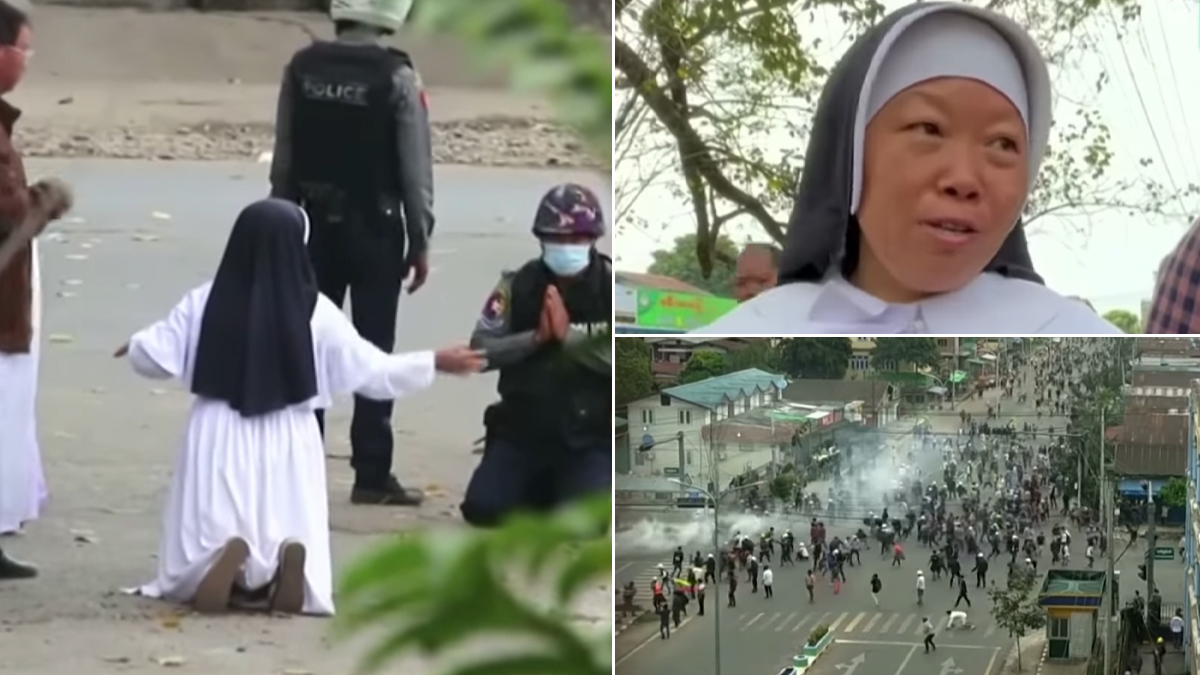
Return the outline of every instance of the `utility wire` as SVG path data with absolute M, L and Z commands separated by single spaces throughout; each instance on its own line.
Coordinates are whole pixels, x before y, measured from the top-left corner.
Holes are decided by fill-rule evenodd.
M 1183 202 L 1176 181 L 1165 156 L 1162 144 L 1155 129 L 1143 95 L 1137 79 L 1133 72 L 1131 63 L 1114 12 L 1110 6 L 1108 13 L 1126 69 L 1134 88 L 1137 100 L 1146 120 L 1148 129 L 1163 165 L 1163 169 L 1166 174 L 1174 194 L 1184 214 L 1191 212 Z

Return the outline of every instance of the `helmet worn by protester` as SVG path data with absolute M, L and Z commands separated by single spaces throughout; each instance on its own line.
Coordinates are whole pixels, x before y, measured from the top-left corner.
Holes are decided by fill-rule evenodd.
M 389 31 L 396 31 L 404 24 L 413 6 L 413 0 L 331 0 L 330 16 L 333 21 L 349 21 Z
M 605 222 L 599 199 L 593 191 L 580 185 L 572 183 L 564 183 L 553 188 L 545 194 L 539 203 L 536 213 L 532 230 L 533 234 L 539 237 L 551 235 L 583 235 L 595 238 L 603 236 L 605 232 Z

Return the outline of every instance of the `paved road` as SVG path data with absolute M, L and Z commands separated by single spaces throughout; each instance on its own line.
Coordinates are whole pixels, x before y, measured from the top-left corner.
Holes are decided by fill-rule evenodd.
M 901 642 L 871 642 L 853 643 L 837 640 L 806 674 L 813 675 L 992 675 L 1003 663 L 1004 646 L 993 647 L 977 645 L 949 644 L 939 636 L 937 650 L 927 653 L 921 645 Z
M 161 673 L 154 659 L 180 655 L 195 672 L 260 675 L 292 669 L 320 674 L 351 673 L 362 645 L 328 645 L 329 621 L 300 619 L 280 621 L 250 615 L 210 619 L 185 617 L 179 630 L 163 627 L 170 605 L 122 596 L 117 590 L 147 581 L 155 568 L 161 502 L 190 398 L 177 387 L 141 380 L 110 355 L 132 332 L 165 314 L 185 290 L 212 275 L 237 210 L 266 193 L 265 167 L 253 164 L 92 161 L 84 162 L 31 162 L 30 175 L 63 175 L 75 184 L 80 222 L 65 222 L 44 244 L 45 332 L 59 337 L 43 350 L 40 429 L 51 497 L 49 511 L 22 536 L 2 541 L 7 552 L 42 564 L 40 580 L 0 584 L 0 673 Z M 434 270 L 426 289 L 401 301 L 400 349 L 430 347 L 465 339 L 500 270 L 537 253 L 528 229 L 535 202 L 550 184 L 567 179 L 583 180 L 603 195 L 610 192 L 603 180 L 586 174 L 450 168 L 437 170 L 439 224 L 432 255 Z M 347 500 L 352 476 L 346 462 L 349 405 L 341 404 L 331 415 L 329 486 L 335 569 L 385 534 L 408 529 L 458 526 L 456 504 L 477 460 L 470 450 L 481 429 L 481 409 L 494 399 L 495 376 L 440 382 L 429 391 L 396 404 L 396 471 L 402 481 L 432 489 L 429 504 L 417 510 L 351 506 Z M 589 611 L 600 630 L 609 630 L 612 591 L 599 589 Z M 424 673 L 431 669 L 428 663 L 411 662 L 388 669 L 390 673 Z
M 906 547 L 909 559 L 900 567 L 893 567 L 874 550 L 863 553 L 863 566 L 847 570 L 848 582 L 836 597 L 827 584 L 819 585 L 815 604 L 807 602 L 801 569 L 788 567 L 776 569 L 776 597 L 770 600 L 750 592 L 749 584 L 740 579 L 737 608 L 725 608 L 724 598 L 709 593 L 706 617 L 691 616 L 666 642 L 655 638 L 616 663 L 621 675 L 657 675 L 664 672 L 711 673 L 715 659 L 714 633 L 720 639 L 722 667 L 750 675 L 771 674 L 790 664 L 790 658 L 815 626 L 826 624 L 836 636 L 836 647 L 810 672 L 822 675 L 989 675 L 1010 640 L 991 620 L 987 595 L 972 582 L 969 597 L 975 605 L 966 610 L 976 628 L 970 631 L 940 631 L 957 596 L 944 577 L 939 583 L 930 579 L 924 607 L 917 607 L 915 596 L 915 571 L 926 566 L 928 551 L 912 541 Z M 939 654 L 927 657 L 920 648 L 922 616 L 929 616 L 939 628 Z M 948 411 L 928 417 L 935 432 L 950 433 L 958 428 L 957 412 Z M 1010 416 L 1024 422 L 1034 410 L 1007 399 L 1002 404 L 1002 422 Z M 964 403 L 967 411 L 981 418 L 988 404 L 997 401 L 996 391 Z M 779 528 L 791 526 L 798 536 L 807 537 L 807 517 L 783 520 L 773 516 L 769 522 Z M 917 459 L 926 474 L 940 475 L 940 455 L 932 453 Z M 870 598 L 868 581 L 872 573 L 878 573 L 884 585 L 878 608 Z M 857 527 L 857 523 L 835 521 L 828 523 L 831 534 L 847 535 Z M 993 560 L 992 571 L 1003 575 L 1004 558 Z M 1043 418 L 1041 424 L 1061 426 L 1066 420 Z M 720 631 L 716 634 L 714 608 L 720 613 Z

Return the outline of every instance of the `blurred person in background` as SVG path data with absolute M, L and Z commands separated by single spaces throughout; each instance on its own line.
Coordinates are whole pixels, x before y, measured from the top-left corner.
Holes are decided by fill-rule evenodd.
M 776 285 L 782 251 L 776 244 L 750 243 L 744 247 L 737 260 L 735 282 L 735 297 L 741 303 L 753 298 Z
M 1200 334 L 1200 315 L 1197 311 L 1197 299 L 1200 295 L 1200 218 L 1197 218 L 1175 248 L 1163 261 L 1159 268 L 1156 287 L 1145 329 L 1146 334 Z

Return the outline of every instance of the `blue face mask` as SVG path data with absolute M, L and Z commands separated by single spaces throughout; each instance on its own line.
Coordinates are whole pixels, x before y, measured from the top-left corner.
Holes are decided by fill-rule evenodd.
M 586 269 L 590 262 L 591 244 L 571 244 L 543 243 L 543 262 L 553 273 L 559 276 L 574 276 Z

